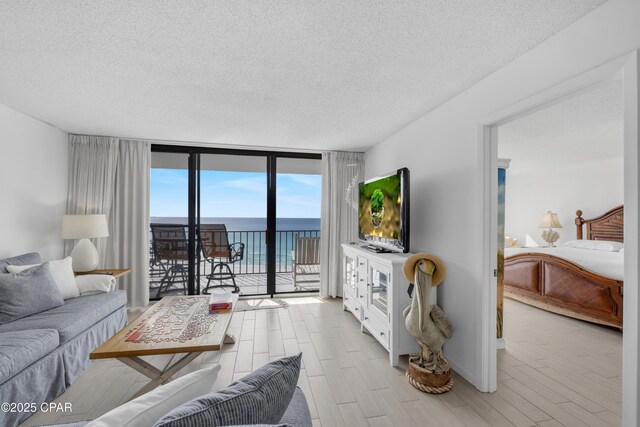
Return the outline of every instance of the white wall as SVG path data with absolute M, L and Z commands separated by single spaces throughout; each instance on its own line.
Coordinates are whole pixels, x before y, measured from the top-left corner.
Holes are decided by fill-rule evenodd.
M 0 146 L 2 150 L 0 157 L 0 182 L 2 186 L 2 201 L 0 211 L 0 258 L 32 251 L 39 251 L 44 259 L 54 259 L 63 256 L 63 242 L 60 238 L 60 223 L 66 207 L 68 154 L 67 133 L 0 104 Z
M 481 385 L 481 337 L 477 332 L 482 319 L 480 302 L 482 294 L 482 255 L 479 251 L 482 231 L 479 168 L 480 163 L 478 125 L 484 118 L 514 103 L 640 47 L 640 2 L 636 0 L 611 0 L 593 12 L 453 99 L 415 121 L 373 148 L 366 153 L 366 176 L 371 177 L 392 169 L 405 166 L 411 170 L 412 206 L 412 250 L 432 252 L 441 256 L 447 265 L 448 276 L 438 290 L 438 302 L 447 314 L 454 328 L 454 335 L 446 345 L 446 354 L 454 368 L 477 387 Z
M 593 218 L 616 206 L 623 204 L 624 193 L 623 178 L 623 159 L 619 158 L 596 162 L 567 163 L 562 169 L 542 167 L 535 171 L 519 174 L 516 169 L 507 168 L 505 211 L 505 235 L 518 238 L 518 244 L 530 246 L 534 243 L 538 245 L 547 246 L 541 236 L 542 230 L 537 228 L 543 214 L 549 210 L 557 213 L 563 229 L 557 230 L 561 237 L 556 245 L 568 240 L 576 239 L 575 214 L 577 209 L 583 210 L 583 218 Z

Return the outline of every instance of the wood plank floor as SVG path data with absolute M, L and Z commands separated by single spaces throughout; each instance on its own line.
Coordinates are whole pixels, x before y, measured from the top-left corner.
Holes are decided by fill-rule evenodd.
M 490 394 L 481 393 L 457 374 L 452 392 L 437 396 L 424 394 L 411 387 L 404 379 L 404 370 L 388 366 L 388 354 L 371 336 L 361 333 L 358 322 L 348 313 L 342 311 L 341 300 L 324 300 L 314 297 L 289 298 L 289 308 L 235 313 L 229 331 L 237 337 L 237 342 L 219 352 L 206 353 L 180 372 L 181 375 L 206 366 L 223 365 L 214 387 L 221 388 L 263 364 L 282 356 L 303 352 L 303 367 L 299 382 L 309 401 L 314 426 L 562 426 L 615 426 L 621 424 L 621 332 L 542 311 L 511 300 L 505 303 L 505 337 L 508 346 L 498 354 L 498 392 Z M 64 415 L 36 414 L 22 425 L 28 426 L 96 418 L 121 403 L 147 380 L 115 360 L 94 362 L 86 373 L 55 401 L 73 403 L 73 413 Z M 151 358 L 152 364 L 166 363 L 166 357 Z

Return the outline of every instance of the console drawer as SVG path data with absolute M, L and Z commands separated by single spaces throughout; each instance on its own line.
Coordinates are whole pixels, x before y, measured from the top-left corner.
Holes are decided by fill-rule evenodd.
M 360 255 L 358 255 L 357 258 L 357 269 L 361 269 L 366 272 L 368 265 L 368 260 L 367 258 Z
M 355 301 L 357 300 L 357 288 L 352 288 L 348 286 L 344 286 L 343 289 L 343 302 L 347 300 L 348 299 Z
M 358 275 L 366 281 L 366 277 L 367 278 L 369 273 L 368 270 L 368 259 L 362 256 L 357 256 L 356 261 L 356 269 L 358 273 Z
M 367 305 L 368 290 L 368 286 L 366 281 L 361 281 L 363 282 L 358 282 L 357 287 L 357 301 L 361 304 L 366 307 Z
M 381 324 L 377 321 L 372 318 L 371 313 L 365 312 L 363 316 L 362 323 L 365 328 L 382 344 L 385 349 L 389 350 L 389 329 Z
M 362 320 L 362 306 L 358 302 L 356 298 L 349 293 L 343 296 L 343 303 L 346 308 L 360 321 Z

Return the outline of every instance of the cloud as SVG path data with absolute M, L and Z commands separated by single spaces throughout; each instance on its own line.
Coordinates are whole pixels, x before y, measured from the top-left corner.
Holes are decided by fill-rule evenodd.
M 266 194 L 266 177 L 256 177 L 254 178 L 243 178 L 231 180 L 226 180 L 220 185 L 224 187 L 229 187 L 261 194 Z
M 281 176 L 290 179 L 295 182 L 298 183 L 313 187 L 321 187 L 321 175 L 314 175 L 292 174 L 278 174 Z
M 263 216 L 265 212 L 267 189 L 267 177 L 262 173 L 213 172 L 202 174 L 201 189 L 202 216 L 227 216 L 232 217 Z M 278 184 L 276 189 L 278 209 L 277 217 L 320 217 L 320 197 L 321 179 L 320 175 L 278 174 Z M 186 198 L 187 184 L 186 173 L 182 171 L 183 176 L 180 176 L 181 171 L 161 170 L 153 169 L 154 179 L 152 185 L 152 210 L 155 216 L 180 216 L 177 212 L 186 209 L 187 202 Z
M 292 195 L 278 194 L 278 202 L 285 203 L 293 204 L 303 206 L 311 207 L 320 209 L 320 201 L 318 198 L 314 198 L 303 196 L 296 196 Z

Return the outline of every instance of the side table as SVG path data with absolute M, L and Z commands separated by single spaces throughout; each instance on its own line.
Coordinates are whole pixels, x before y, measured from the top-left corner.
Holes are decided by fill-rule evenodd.
M 128 274 L 132 271 L 129 267 L 124 269 L 98 269 L 90 271 L 84 272 L 75 272 L 74 274 L 77 276 L 92 274 L 99 274 L 110 275 L 115 278 L 118 279 Z

